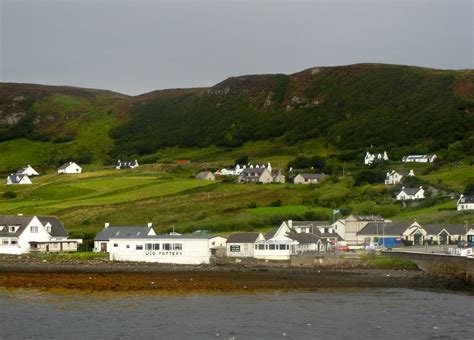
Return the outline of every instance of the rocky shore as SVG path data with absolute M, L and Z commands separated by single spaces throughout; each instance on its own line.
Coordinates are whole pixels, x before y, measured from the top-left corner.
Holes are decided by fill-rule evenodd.
M 5 256 L 0 258 L 0 287 L 6 289 L 73 290 L 88 292 L 100 291 L 135 292 L 142 291 L 167 295 L 174 294 L 217 294 L 230 293 L 235 294 L 326 290 L 335 289 L 368 288 L 374 287 L 383 288 L 446 289 L 474 292 L 474 287 L 460 281 L 438 276 L 429 275 L 417 270 L 402 270 L 373 268 L 359 263 L 355 265 L 349 261 L 344 265 L 340 264 L 332 267 L 277 267 L 225 265 L 199 266 L 166 265 L 150 263 L 129 263 L 111 262 L 105 259 L 53 261 L 38 257 L 13 257 Z

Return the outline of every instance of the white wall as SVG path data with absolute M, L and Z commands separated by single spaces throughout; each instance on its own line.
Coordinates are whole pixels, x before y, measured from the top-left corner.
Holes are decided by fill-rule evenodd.
M 228 257 L 253 257 L 254 255 L 254 243 L 227 243 L 227 246 L 226 253 Z M 233 252 L 231 251 L 231 247 L 240 247 L 240 252 Z

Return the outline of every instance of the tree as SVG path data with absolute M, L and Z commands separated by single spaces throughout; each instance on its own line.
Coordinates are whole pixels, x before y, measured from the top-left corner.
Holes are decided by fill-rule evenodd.
M 234 165 L 245 165 L 249 163 L 249 158 L 247 154 L 243 154 L 239 156 L 238 156 L 236 160 L 234 161 Z
M 464 191 L 464 195 L 469 196 L 473 196 L 474 194 L 474 183 L 470 183 L 467 185 L 466 186 Z

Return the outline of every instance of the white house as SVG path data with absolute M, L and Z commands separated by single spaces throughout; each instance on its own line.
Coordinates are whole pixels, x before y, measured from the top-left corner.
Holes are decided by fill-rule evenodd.
M 36 170 L 29 165 L 28 165 L 25 167 L 21 168 L 17 170 L 15 174 L 18 175 L 26 175 L 30 177 L 34 176 L 38 176 L 39 174 Z
M 54 217 L 39 216 L 7 215 L 0 215 L 0 253 L 7 254 L 15 254 L 15 255 L 32 252 L 68 252 L 77 251 L 77 245 L 82 240 L 72 240 L 68 239 L 68 234 L 61 222 Z
M 261 233 L 253 232 L 243 232 L 241 233 L 237 233 L 231 234 L 227 240 L 226 253 L 228 257 L 254 257 L 254 250 L 255 242 L 266 240 Z
M 272 174 L 268 169 L 264 168 L 247 168 L 239 175 L 238 180 L 239 183 L 264 183 L 264 184 L 273 182 L 273 178 Z
M 409 163 L 407 162 L 426 163 L 431 163 L 437 158 L 436 154 L 432 154 L 434 155 L 413 155 L 405 156 L 402 158 L 402 162 Z
M 8 176 L 6 180 L 6 185 L 25 185 L 32 184 L 31 180 L 29 179 L 28 175 L 22 175 L 12 174 Z
M 74 162 L 68 162 L 59 167 L 58 170 L 58 174 L 77 174 L 82 172 L 82 168 L 77 164 Z
M 364 158 L 364 164 L 366 165 L 370 165 L 375 162 L 385 161 L 389 160 L 389 158 L 386 151 L 384 151 L 382 155 L 381 153 L 375 154 L 371 154 L 368 150 Z
M 295 176 L 294 180 L 294 184 L 315 184 L 320 182 L 325 176 L 325 174 L 308 174 L 302 173 Z
M 396 195 L 396 199 L 400 201 L 413 200 L 423 199 L 425 198 L 424 194 L 424 190 L 421 185 L 419 188 L 408 188 L 402 187 L 401 191 L 397 192 Z
M 146 226 L 112 226 L 111 227 L 109 223 L 105 223 L 104 228 L 98 233 L 94 239 L 94 252 L 108 252 L 109 248 L 109 242 L 111 238 L 124 236 L 128 237 L 133 236 L 139 237 L 156 235 L 151 222 Z
M 110 238 L 110 243 L 109 252 L 110 260 L 120 261 L 150 262 L 194 265 L 209 264 L 214 250 L 218 248 L 225 248 L 226 238 L 220 236 L 198 235 L 155 235 L 147 236 L 124 235 Z
M 474 210 L 474 196 L 465 196 L 461 195 L 457 203 L 457 209 L 458 211 L 465 210 Z
M 133 169 L 139 167 L 138 161 L 137 160 L 131 161 L 124 161 L 118 160 L 116 165 L 116 169 Z
M 397 172 L 399 171 L 392 170 L 386 174 L 385 184 L 389 185 L 393 185 L 398 184 L 400 183 L 403 177 L 408 177 L 415 176 L 414 171 L 412 170 L 407 171 L 403 171 Z

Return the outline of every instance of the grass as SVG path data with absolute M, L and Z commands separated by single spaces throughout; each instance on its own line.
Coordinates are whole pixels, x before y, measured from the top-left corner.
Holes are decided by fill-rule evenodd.
M 43 259 L 49 261 L 61 262 L 65 261 L 82 260 L 105 259 L 109 258 L 108 257 L 108 253 L 81 252 L 72 252 L 74 253 L 46 254 L 38 254 Z
M 418 269 L 417 265 L 412 261 L 411 260 L 392 258 L 376 258 L 372 259 L 368 259 L 367 262 L 369 265 L 374 266 L 381 269 L 397 269 L 410 270 L 414 270 Z
M 466 185 L 470 183 L 474 183 L 474 166 L 464 165 L 449 165 L 449 166 L 427 175 L 421 177 L 427 180 L 441 186 L 447 187 L 458 192 L 463 192 Z

